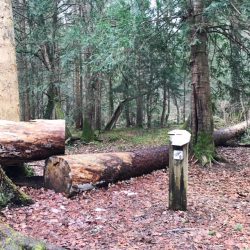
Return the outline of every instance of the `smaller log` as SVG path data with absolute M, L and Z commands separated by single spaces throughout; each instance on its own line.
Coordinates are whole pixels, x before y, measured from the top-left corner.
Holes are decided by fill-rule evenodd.
M 213 136 L 215 145 L 218 146 L 226 146 L 228 141 L 230 140 L 238 137 L 245 133 L 247 128 L 250 127 L 250 120 L 248 120 L 229 127 L 228 128 L 224 128 L 214 131 Z
M 65 120 L 36 120 L 28 122 L 17 122 L 2 120 L 0 120 L 0 164 L 5 165 L 16 165 L 21 163 L 26 162 L 45 159 L 52 155 L 59 154 L 64 154 L 65 148 Z
M 75 193 L 89 188 L 90 184 L 95 185 L 101 185 L 127 179 L 149 173 L 155 170 L 162 169 L 166 167 L 168 163 L 168 146 L 162 146 L 162 147 L 138 150 L 133 152 L 123 152 L 88 154 L 69 155 L 61 156 L 54 156 L 49 158 L 46 163 L 44 176 L 45 182 L 45 187 L 52 189 L 58 192 L 63 192 L 69 196 Z

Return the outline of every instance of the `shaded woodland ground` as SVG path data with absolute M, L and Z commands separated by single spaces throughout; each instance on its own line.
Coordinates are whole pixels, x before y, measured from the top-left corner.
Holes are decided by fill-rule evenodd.
M 88 191 L 69 199 L 60 194 L 56 194 L 50 190 L 23 187 L 22 189 L 36 201 L 33 205 L 26 207 L 9 207 L 1 211 L 0 219 L 24 234 L 38 238 L 68 249 L 244 249 L 250 249 L 250 148 L 244 147 L 228 148 L 218 148 L 218 152 L 229 162 L 211 165 L 213 166 L 201 167 L 190 157 L 188 200 L 188 212 L 174 212 L 168 210 L 168 170 L 157 171 L 151 174 L 110 185 L 109 187 Z M 102 136 L 103 142 L 84 145 L 77 143 L 68 147 L 67 154 L 82 153 L 122 151 L 168 143 L 167 142 L 167 130 L 154 130 L 150 131 L 140 130 L 129 130 L 125 132 L 119 131 Z M 42 174 L 44 162 L 32 163 L 33 167 L 38 174 Z

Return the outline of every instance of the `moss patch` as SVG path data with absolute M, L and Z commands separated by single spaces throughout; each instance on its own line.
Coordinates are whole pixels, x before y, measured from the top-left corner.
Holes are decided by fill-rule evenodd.
M 4 207 L 5 206 L 9 203 L 13 203 L 19 205 L 27 205 L 33 203 L 32 199 L 23 192 L 18 189 L 7 176 L 4 172 L 2 168 L 0 166 L 0 207 Z
M 215 148 L 214 144 L 213 137 L 212 135 L 204 132 L 200 132 L 197 137 L 197 141 L 193 147 L 193 150 L 196 157 L 202 164 L 202 165 L 206 165 L 207 163 L 211 163 L 215 156 Z
M 90 124 L 88 120 L 85 118 L 84 120 L 82 133 L 81 138 L 82 141 L 86 143 L 88 143 L 94 140 L 95 139 L 95 135 L 93 129 L 92 129 Z

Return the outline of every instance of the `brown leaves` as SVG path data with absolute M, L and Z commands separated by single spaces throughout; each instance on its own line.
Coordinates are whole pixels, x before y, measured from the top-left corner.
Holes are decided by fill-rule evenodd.
M 148 175 L 111 185 L 108 189 L 92 190 L 77 196 L 72 199 L 68 199 L 61 194 L 56 194 L 51 190 L 24 188 L 25 192 L 32 196 L 36 203 L 28 207 L 13 208 L 5 209 L 1 218 L 17 230 L 34 237 L 47 240 L 52 243 L 71 249 L 200 249 L 247 249 L 250 245 L 250 189 L 249 185 L 250 169 L 245 164 L 250 158 L 248 149 L 233 149 L 221 148 L 220 152 L 231 161 L 231 163 L 204 168 L 197 166 L 191 166 L 189 170 L 188 211 L 184 212 L 174 212 L 168 210 L 168 171 L 158 171 Z

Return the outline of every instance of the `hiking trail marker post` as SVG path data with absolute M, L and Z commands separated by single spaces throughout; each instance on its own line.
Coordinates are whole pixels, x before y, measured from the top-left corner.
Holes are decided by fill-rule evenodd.
M 187 197 L 188 175 L 188 148 L 191 136 L 189 132 L 185 130 L 173 130 L 168 133 L 170 137 L 169 154 L 169 210 L 187 210 Z

